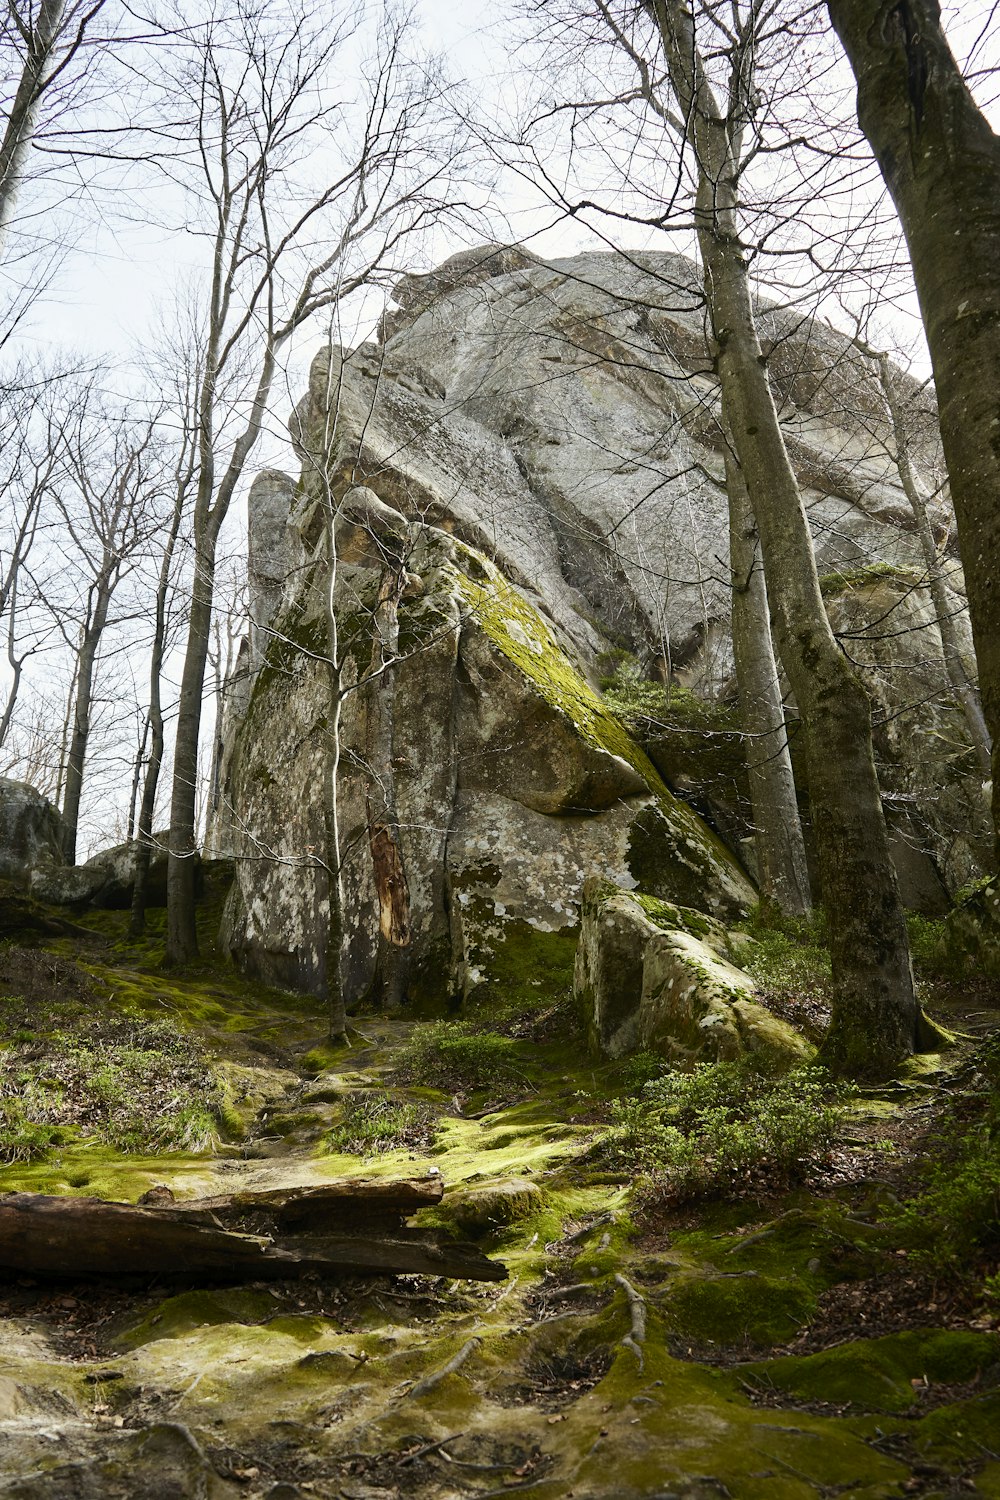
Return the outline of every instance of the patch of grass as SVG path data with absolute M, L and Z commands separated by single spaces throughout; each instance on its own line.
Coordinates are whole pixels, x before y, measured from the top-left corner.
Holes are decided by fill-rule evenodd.
M 612 1167 L 647 1174 L 641 1197 L 649 1204 L 709 1196 L 746 1182 L 791 1183 L 802 1176 L 807 1165 L 830 1150 L 840 1124 L 846 1090 L 833 1084 L 818 1068 L 800 1067 L 779 1076 L 763 1070 L 752 1058 L 738 1061 L 699 1065 L 690 1073 L 672 1073 L 646 1083 L 636 1097 L 618 1099 L 611 1107 L 611 1125 L 598 1149 Z
M 455 1092 L 524 1090 L 525 1076 L 520 1060 L 518 1043 L 514 1039 L 494 1032 L 476 1029 L 471 1023 L 445 1021 L 416 1028 L 397 1059 L 396 1073 L 401 1080 Z
M 373 1090 L 358 1090 L 345 1100 L 343 1118 L 327 1135 L 325 1145 L 329 1152 L 363 1156 L 372 1156 L 407 1147 L 428 1147 L 433 1143 L 438 1116 L 431 1106 L 423 1102 L 401 1099 L 390 1094 Z
M 54 1146 L 76 1139 L 88 1139 L 127 1154 L 174 1150 L 201 1151 L 214 1143 L 225 1107 L 222 1092 L 204 1056 L 188 1037 L 167 1022 L 149 1022 L 134 1016 L 92 1019 L 76 1031 L 56 1030 L 42 1034 L 24 1024 L 24 1000 L 10 998 L 0 1001 L 0 1015 L 21 1038 L 0 1051 L 0 1161 L 32 1161 Z

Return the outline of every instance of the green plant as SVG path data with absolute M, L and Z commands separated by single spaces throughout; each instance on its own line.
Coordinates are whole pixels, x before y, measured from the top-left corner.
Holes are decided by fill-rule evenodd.
M 925 1155 L 921 1183 L 914 1195 L 888 1210 L 885 1221 L 921 1262 L 934 1272 L 986 1278 L 995 1285 L 1000 1257 L 1000 1037 L 994 1036 L 979 1046 L 964 1073 L 965 1086 L 941 1119 L 931 1148 Z
M 205 1150 L 215 1139 L 223 1104 L 221 1091 L 207 1062 L 188 1036 L 166 1022 L 149 1022 L 131 1015 L 93 1021 L 79 1033 L 55 1030 L 44 1036 L 31 1032 L 29 1040 L 18 1041 L 0 1053 L 0 1161 L 30 1160 L 74 1137 L 89 1138 L 126 1153 L 171 1150 Z
M 360 1090 L 349 1095 L 344 1104 L 342 1120 L 326 1135 L 326 1147 L 330 1152 L 364 1156 L 376 1155 L 409 1146 L 428 1147 L 433 1141 L 437 1120 L 436 1112 L 426 1103 L 401 1099 L 386 1093 L 369 1090 Z
M 645 1084 L 640 1095 L 613 1103 L 611 1124 L 602 1144 L 602 1153 L 611 1165 L 648 1174 L 649 1187 L 658 1198 L 684 1199 L 718 1192 L 739 1180 L 763 1178 L 788 1182 L 801 1175 L 807 1162 L 828 1151 L 839 1127 L 846 1090 L 834 1086 L 818 1068 L 801 1067 L 779 1076 L 763 1071 L 752 1058 L 738 1061 L 698 1065 L 690 1074 L 673 1073 Z
M 417 1027 L 399 1057 L 395 1073 L 403 1080 L 452 1091 L 501 1090 L 523 1088 L 526 1078 L 520 1063 L 518 1043 L 511 1038 L 489 1031 L 478 1030 L 470 1023 L 445 1021 Z

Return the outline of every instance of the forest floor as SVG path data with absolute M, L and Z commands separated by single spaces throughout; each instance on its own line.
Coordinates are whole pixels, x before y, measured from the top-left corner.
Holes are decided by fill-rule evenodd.
M 834 1144 L 782 1181 L 751 1171 L 731 1176 L 725 1190 L 672 1198 L 601 1150 L 618 1100 L 639 1088 L 636 1072 L 589 1058 L 566 995 L 540 993 L 532 1015 L 507 1015 L 496 1031 L 437 1025 L 427 1046 L 428 1022 L 360 1017 L 348 1048 L 329 1050 L 317 1002 L 249 983 L 211 959 L 183 974 L 159 969 L 156 924 L 144 944 L 125 942 L 123 915 L 81 919 L 94 933 L 0 947 L 0 1189 L 129 1200 L 162 1183 L 179 1198 L 355 1177 L 444 1177 L 445 1199 L 424 1220 L 469 1237 L 509 1268 L 506 1282 L 484 1285 L 407 1275 L 229 1286 L 39 1280 L 26 1273 L 0 1280 L 0 1496 L 31 1500 L 342 1497 L 346 1500 L 484 1500 L 505 1495 L 582 1500 L 937 1496 L 1000 1495 L 1000 1307 L 981 1266 L 928 1255 L 920 1211 L 905 1213 L 944 1123 L 980 1092 L 976 1039 L 1000 1025 L 1000 997 L 985 986 L 939 985 L 935 1014 L 961 1036 L 949 1053 L 920 1060 L 892 1085 L 860 1092 L 843 1103 Z

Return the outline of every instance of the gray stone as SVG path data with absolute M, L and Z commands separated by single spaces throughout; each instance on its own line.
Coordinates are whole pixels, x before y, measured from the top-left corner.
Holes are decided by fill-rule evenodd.
M 57 810 L 47 798 L 26 783 L 0 777 L 0 878 L 22 883 L 27 881 L 31 868 L 39 863 L 62 864 L 62 819 Z
M 593 879 L 585 887 L 574 987 L 596 1049 L 613 1058 L 641 1049 L 654 1052 L 682 1069 L 699 1062 L 731 1060 L 749 1053 L 788 1063 L 808 1059 L 812 1049 L 791 1026 L 772 1015 L 759 1001 L 754 981 L 728 959 L 726 930 L 697 912 L 651 902 Z
M 208 849 L 238 858 L 223 934 L 239 964 L 273 982 L 324 991 L 327 917 L 322 800 L 332 761 L 324 606 L 330 575 L 325 536 L 328 492 L 337 497 L 335 610 L 351 686 L 379 656 L 374 622 L 387 572 L 404 574 L 398 614 L 402 659 L 374 685 L 351 693 L 343 707 L 337 792 L 345 863 L 347 993 L 351 1002 L 379 995 L 384 938 L 373 857 L 379 777 L 391 769 L 411 927 L 409 989 L 416 1000 L 470 996 L 520 923 L 544 935 L 576 928 L 584 879 L 593 874 L 726 920 L 755 895 L 740 858 L 749 828 L 741 789 L 716 806 L 696 775 L 671 788 L 594 692 L 611 649 L 626 647 L 645 665 L 668 660 L 675 679 L 709 698 L 732 693 L 724 488 L 717 387 L 706 353 L 698 272 L 682 256 L 591 253 L 547 264 L 521 248 L 489 245 L 453 258 L 428 276 L 403 278 L 377 344 L 320 351 L 289 426 L 303 472 L 299 484 L 271 470 L 251 492 L 254 640 L 228 690 Z M 906 573 L 923 562 L 891 457 L 892 441 L 873 372 L 837 332 L 762 301 L 760 313 L 788 442 L 814 530 L 821 570 L 848 569 L 874 558 Z M 908 888 L 923 908 L 979 870 L 983 800 L 964 772 L 965 754 L 919 589 L 905 603 L 919 631 L 899 645 L 877 640 L 877 597 L 835 597 L 830 608 L 847 631 L 870 604 L 872 661 L 860 652 L 880 706 L 881 750 L 900 857 L 913 846 L 913 817 L 929 830 Z M 931 470 L 939 458 L 933 408 L 913 384 L 914 455 Z M 931 719 L 896 714 L 923 652 Z M 372 740 L 391 693 L 393 746 Z M 336 453 L 326 445 L 332 396 L 336 395 Z M 683 791 L 726 838 L 724 842 L 674 791 Z M 890 659 L 904 664 L 890 693 L 883 668 Z M 943 798 L 933 781 L 955 769 Z

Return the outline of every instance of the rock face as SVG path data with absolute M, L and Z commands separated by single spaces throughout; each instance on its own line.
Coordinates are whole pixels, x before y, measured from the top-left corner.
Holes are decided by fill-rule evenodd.
M 689 1068 L 698 1062 L 732 1060 L 749 1052 L 780 1063 L 805 1060 L 811 1050 L 794 1029 L 757 1003 L 754 982 L 728 959 L 725 927 L 699 913 L 621 890 L 594 877 L 584 886 L 581 930 L 573 985 L 596 1049 L 614 1059 L 641 1048 L 663 1056 L 676 1067 Z
M 400 661 L 392 668 L 395 730 L 385 774 L 391 775 L 409 922 L 409 989 L 412 997 L 468 996 L 485 977 L 496 949 L 517 923 L 551 935 L 575 924 L 582 880 L 594 868 L 628 884 L 732 914 L 753 899 L 752 886 L 734 858 L 693 812 L 673 795 L 570 658 L 542 611 L 485 557 L 438 528 L 415 523 L 407 559 L 421 592 L 399 606 Z M 274 626 L 282 649 L 269 651 L 224 772 L 224 799 L 252 835 L 231 829 L 240 872 L 226 922 L 231 950 L 246 967 L 281 983 L 321 990 L 325 977 L 328 908 L 324 870 L 324 786 L 331 773 L 330 696 L 317 646 L 317 595 L 306 584 Z M 384 747 L 371 741 L 386 673 L 363 685 L 372 657 L 371 618 L 383 574 L 377 568 L 339 563 L 338 591 L 347 674 L 362 686 L 345 698 L 339 741 L 338 810 L 344 861 L 348 993 L 355 999 L 380 992 L 379 941 L 385 905 L 377 856 L 376 808 L 385 792 L 370 768 Z M 327 572 L 323 559 L 299 575 L 319 588 Z
M 209 848 L 239 861 L 224 931 L 238 963 L 276 982 L 323 991 L 330 920 L 327 871 L 334 811 L 343 855 L 348 997 L 353 1002 L 389 993 L 389 967 L 403 961 L 410 998 L 466 997 L 482 983 L 503 983 L 512 947 L 574 932 L 588 875 L 725 918 L 754 898 L 731 808 L 715 819 L 730 848 L 676 795 L 595 689 L 614 651 L 713 699 L 731 690 L 725 500 L 716 384 L 705 353 L 703 313 L 694 267 L 679 256 L 591 254 L 546 264 L 517 247 L 487 246 L 399 284 L 378 345 L 320 351 L 290 429 L 303 472 L 298 483 L 270 470 L 251 491 L 252 640 L 230 694 Z M 821 571 L 845 573 L 874 558 L 902 572 L 919 566 L 919 547 L 889 453 L 890 433 L 872 373 L 839 335 L 784 308 L 760 307 L 786 433 L 815 529 Z M 942 815 L 918 878 L 936 891 L 957 882 L 976 857 L 976 835 L 948 840 L 959 802 Z M 335 620 L 341 665 L 339 726 L 329 666 L 330 527 L 336 534 Z M 908 735 L 886 732 L 902 797 L 924 795 L 907 755 Z M 913 449 L 918 462 L 936 463 L 931 410 Z M 939 660 L 926 667 L 941 689 Z
M 0 878 L 22 883 L 27 880 L 29 871 L 37 864 L 62 864 L 62 820 L 57 810 L 43 795 L 28 784 L 0 777 Z

